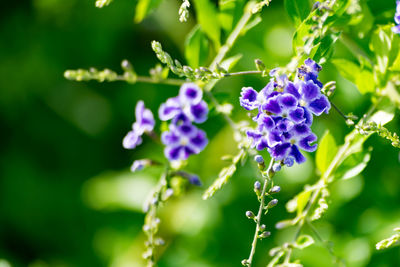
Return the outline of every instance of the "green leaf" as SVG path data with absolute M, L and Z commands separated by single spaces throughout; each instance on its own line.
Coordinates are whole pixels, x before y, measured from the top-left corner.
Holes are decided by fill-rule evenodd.
M 296 26 L 300 25 L 301 22 L 306 19 L 309 14 L 311 7 L 310 9 L 310 4 L 308 0 L 285 0 L 285 8 L 290 17 L 294 22 Z
M 298 237 L 294 245 L 295 245 L 295 247 L 299 249 L 303 249 L 313 244 L 314 242 L 313 238 L 311 236 L 307 235 L 302 235 Z
M 374 31 L 369 45 L 371 50 L 374 52 L 377 58 L 377 68 L 381 74 L 384 74 L 389 67 L 392 66 L 398 56 L 400 43 L 400 39 L 397 35 L 393 33 L 391 29 L 391 25 L 387 25 L 379 27 Z
M 196 10 L 198 21 L 202 29 L 207 35 L 214 43 L 217 49 L 220 47 L 220 31 L 221 27 L 218 19 L 218 15 L 215 6 L 208 0 L 195 0 L 194 3 Z
M 185 41 L 185 56 L 187 61 L 192 68 L 196 68 L 204 64 L 208 56 L 208 52 L 209 42 L 205 35 L 201 30 L 201 28 L 197 24 L 188 35 Z
M 328 35 L 321 39 L 320 43 L 313 57 L 314 60 L 318 62 L 322 60 L 323 59 L 326 61 L 332 56 L 333 52 L 334 44 L 338 39 L 340 33 L 334 33 L 336 34 L 332 34 Z
M 331 135 L 329 131 L 326 131 L 320 142 L 318 149 L 316 153 L 316 163 L 317 167 L 321 173 L 322 174 L 326 171 L 335 155 L 336 154 L 338 149 L 335 141 L 333 136 Z
M 230 32 L 239 20 L 243 12 L 244 5 L 244 1 L 232 0 L 220 0 L 219 3 L 219 11 L 218 18 L 222 29 L 228 33 Z
M 359 91 L 363 94 L 375 91 L 375 83 L 373 74 L 369 70 L 365 69 L 361 69 L 361 67 L 354 63 L 345 59 L 334 59 L 330 61 L 335 65 L 335 66 L 341 75 L 348 80 L 356 85 Z
M 139 23 L 153 10 L 161 3 L 161 0 L 139 0 L 137 5 L 136 7 L 134 21 L 135 23 Z
M 297 216 L 300 216 L 307 204 L 311 195 L 312 190 L 304 190 L 306 191 L 302 191 L 297 197 Z
M 230 71 L 238 62 L 242 57 L 242 54 L 237 54 L 237 55 L 230 57 L 221 62 L 220 66 L 228 71 Z
M 339 166 L 336 171 L 334 175 L 339 179 L 349 179 L 359 174 L 364 170 L 368 163 L 371 157 L 371 152 L 372 148 L 371 148 L 366 151 L 362 151 L 352 154 L 345 159 Z

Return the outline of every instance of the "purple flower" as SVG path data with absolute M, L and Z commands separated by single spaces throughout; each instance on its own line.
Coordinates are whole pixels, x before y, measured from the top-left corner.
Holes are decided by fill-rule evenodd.
M 300 149 L 305 151 L 312 152 L 316 150 L 317 144 L 311 144 L 317 140 L 316 135 L 312 133 L 309 127 L 305 124 L 298 124 L 293 127 L 289 132 L 286 132 L 281 135 L 281 142 L 272 147 L 268 148 L 269 153 L 277 160 L 283 160 L 286 165 L 290 165 L 291 161 L 294 160 L 299 164 L 305 162 L 305 157 L 301 154 Z M 288 164 L 285 163 L 285 159 L 287 162 Z M 290 157 L 291 159 L 286 159 Z
M 164 103 L 160 106 L 159 113 L 159 118 L 164 121 L 170 120 L 172 119 L 174 124 L 181 120 L 181 122 L 192 121 L 198 123 L 203 123 L 207 119 L 208 111 L 208 107 L 206 102 L 202 100 L 203 95 L 202 91 L 196 84 L 190 83 L 186 83 L 181 86 L 179 94 L 177 97 L 170 98 Z
M 400 1 L 396 1 L 396 12 L 394 18 L 394 20 L 397 25 L 393 27 L 392 26 L 392 31 L 395 33 L 400 34 Z
M 322 114 L 323 112 L 328 113 L 330 108 L 330 103 L 328 99 L 325 95 L 321 94 L 320 89 L 311 79 L 305 82 L 299 81 L 295 84 L 290 82 L 286 88 L 286 92 L 293 95 L 299 101 L 299 105 L 310 111 L 314 114 L 318 116 Z
M 136 106 L 135 111 L 136 120 L 132 126 L 132 130 L 127 133 L 123 140 L 123 147 L 127 149 L 133 149 L 142 143 L 142 134 L 148 132 L 152 132 L 154 128 L 155 122 L 152 112 L 148 109 L 146 109 L 143 101 L 139 101 Z
M 300 164 L 306 160 L 301 151 L 307 151 L 312 152 L 316 150 L 317 145 L 313 144 L 317 139 L 316 135 L 312 133 L 310 127 L 313 121 L 313 115 L 320 116 L 323 112 L 328 113 L 330 107 L 330 103 L 327 97 L 321 93 L 322 84 L 318 79 L 318 75 L 322 68 L 317 63 L 308 58 L 298 71 L 298 78 L 294 82 L 290 81 L 286 75 L 279 75 L 278 71 L 274 70 L 270 72 L 271 79 L 267 86 L 259 92 L 250 87 L 243 87 L 240 98 L 240 105 L 247 110 L 258 110 L 258 114 L 252 118 L 257 123 L 257 127 L 246 131 L 247 137 L 252 141 L 251 146 L 259 150 L 267 149 L 271 156 L 278 162 L 287 166 L 291 166 L 296 162 Z
M 163 143 L 167 146 L 164 151 L 165 156 L 170 160 L 185 160 L 191 155 L 200 153 L 204 149 L 208 142 L 205 132 L 199 129 L 191 124 L 182 124 L 180 125 L 170 124 L 169 131 L 163 133 L 161 138 Z
M 314 61 L 312 59 L 308 58 L 304 63 L 306 64 L 304 65 L 299 68 L 298 75 L 299 77 L 304 79 L 306 82 L 310 80 L 312 81 L 321 88 L 323 87 L 323 85 L 318 79 L 318 75 L 319 73 L 322 69 L 322 67 Z

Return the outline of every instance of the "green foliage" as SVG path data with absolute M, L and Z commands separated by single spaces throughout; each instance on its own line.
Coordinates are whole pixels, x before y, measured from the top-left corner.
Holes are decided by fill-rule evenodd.
M 208 56 L 208 50 L 209 46 L 208 39 L 202 31 L 199 25 L 196 25 L 192 30 L 187 36 L 185 43 L 185 57 L 190 66 L 195 68 L 200 66 L 204 64 Z
M 324 173 L 328 168 L 330 163 L 336 154 L 337 152 L 337 148 L 335 140 L 333 136 L 331 135 L 329 131 L 326 131 L 321 140 L 316 153 L 316 165 L 318 169 L 321 173 Z
M 214 181 L 212 185 L 208 187 L 208 189 L 204 192 L 203 197 L 204 200 L 211 198 L 214 194 L 224 186 L 234 174 L 237 170 L 237 166 L 241 161 L 245 159 L 246 155 L 246 151 L 242 149 L 241 149 L 237 155 L 232 158 L 232 164 L 228 166 L 223 168 L 218 175 L 217 179 Z
M 386 239 L 382 240 L 376 244 L 376 249 L 378 250 L 387 249 L 395 246 L 399 244 L 400 244 L 400 228 L 396 228 L 393 230 L 397 233 Z
M 217 50 L 220 46 L 220 42 L 221 32 L 220 24 L 218 18 L 218 14 L 214 5 L 208 0 L 194 0 L 194 4 L 196 9 L 196 13 L 198 18 L 198 22 L 201 28 L 208 37 L 213 41 Z
M 111 0 L 96 0 L 95 5 L 96 7 L 101 8 L 105 6 L 107 6 L 113 1 Z
M 140 23 L 143 19 L 145 19 L 148 14 L 156 8 L 158 7 L 162 0 L 139 0 L 136 7 L 134 20 L 136 23 Z
M 362 68 L 356 64 L 348 60 L 344 59 L 333 59 L 331 62 L 334 64 L 341 75 L 356 85 L 358 90 L 363 94 L 367 93 L 371 93 L 376 90 L 375 85 L 374 77 L 372 73 L 368 70 Z
M 286 11 L 294 22 L 296 27 L 300 25 L 300 23 L 308 17 L 310 10 L 311 9 L 309 0 L 285 0 L 285 7 Z

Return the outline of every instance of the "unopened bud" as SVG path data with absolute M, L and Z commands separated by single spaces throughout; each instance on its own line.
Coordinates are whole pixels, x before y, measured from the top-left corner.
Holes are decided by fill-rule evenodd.
M 261 183 L 258 181 L 257 180 L 254 184 L 254 191 L 259 192 L 261 188 Z
M 259 227 L 260 231 L 264 231 L 266 229 L 266 225 L 264 224 L 260 225 L 260 229 Z
M 281 189 L 280 186 L 274 186 L 270 189 L 270 193 L 274 194 L 275 193 L 279 193 Z
M 265 238 L 270 236 L 271 234 L 271 232 L 267 231 L 265 231 L 261 233 L 259 237 L 261 238 Z
M 251 211 L 246 211 L 246 213 L 245 213 L 247 218 L 252 219 L 256 218 L 255 217 L 254 213 Z
M 268 209 L 275 207 L 278 203 L 278 200 L 276 199 L 274 199 L 270 201 L 267 206 Z
M 254 158 L 255 161 L 259 164 L 264 164 L 264 160 L 262 156 L 260 155 L 256 155 Z
M 248 266 L 249 265 L 249 261 L 246 259 L 245 259 L 241 261 L 241 264 L 244 266 Z
M 262 71 L 266 69 L 264 68 L 266 68 L 264 63 L 259 59 L 257 59 L 256 58 L 255 63 L 257 70 Z
M 275 163 L 272 168 L 274 172 L 277 172 L 281 170 L 281 164 L 279 163 Z

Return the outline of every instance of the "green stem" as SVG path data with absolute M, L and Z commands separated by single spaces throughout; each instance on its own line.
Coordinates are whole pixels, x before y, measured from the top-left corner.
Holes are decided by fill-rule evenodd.
M 267 188 L 268 185 L 272 178 L 271 172 L 274 161 L 274 160 L 275 159 L 271 158 L 268 169 L 267 170 L 263 175 L 264 179 L 264 182 L 260 198 L 260 204 L 258 212 L 256 218 L 255 223 L 256 221 L 256 226 L 255 233 L 253 239 L 250 253 L 249 257 L 247 261 L 248 266 L 251 267 L 253 259 L 256 249 L 258 237 L 260 231 L 261 219 L 265 205 L 264 200 L 265 202 L 265 196 Z
M 175 79 L 171 78 L 159 80 L 151 78 L 152 77 L 142 76 L 137 76 L 135 80 L 135 83 L 142 83 L 159 84 L 174 85 L 179 86 L 186 82 L 184 81 L 186 80 Z M 120 75 L 118 76 L 117 76 L 116 80 L 121 81 L 127 81 L 129 84 L 129 80 L 125 77 L 121 75 Z

